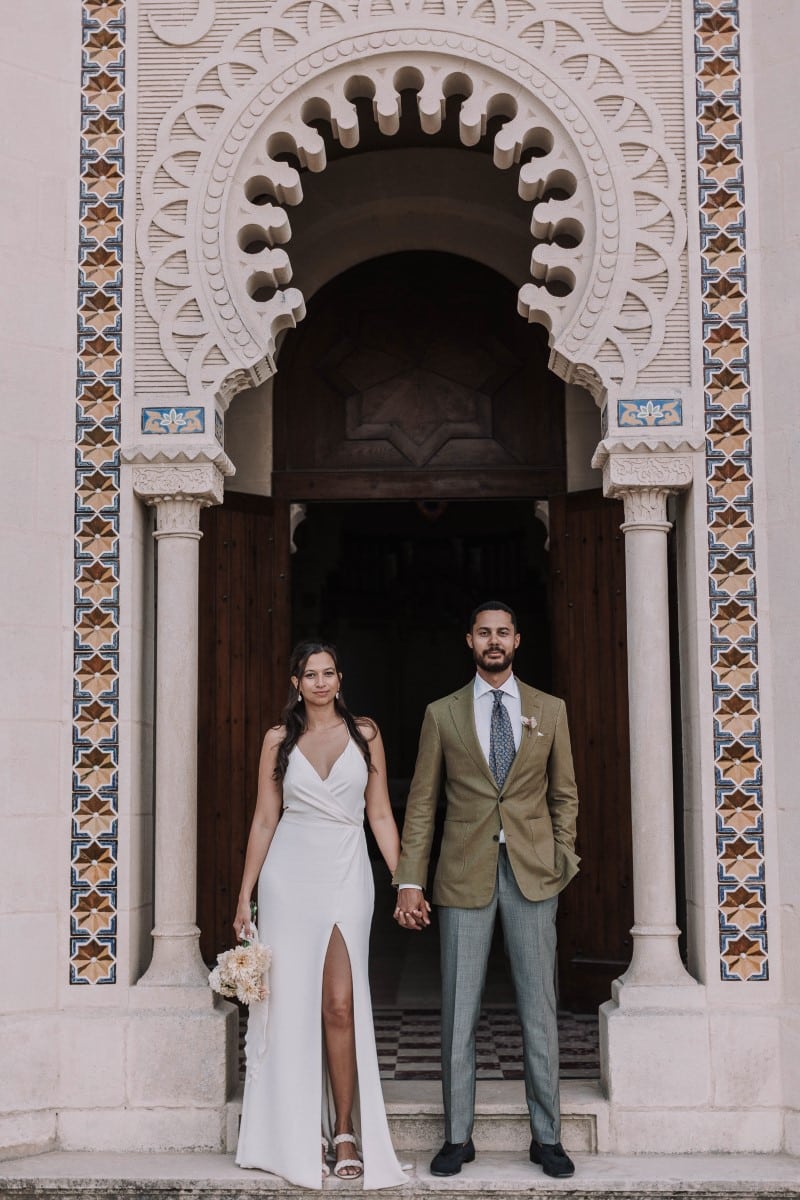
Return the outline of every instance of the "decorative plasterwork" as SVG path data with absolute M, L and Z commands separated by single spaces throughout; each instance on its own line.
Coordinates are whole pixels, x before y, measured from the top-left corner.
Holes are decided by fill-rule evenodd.
M 684 441 L 671 447 L 663 442 L 627 448 L 619 444 L 600 443 L 593 459 L 593 467 L 602 468 L 604 494 L 624 500 L 625 514 L 624 530 L 635 527 L 659 528 L 666 532 L 670 527 L 666 510 L 667 498 L 671 493 L 688 489 L 692 483 L 694 467 L 691 444 Z
M 118 828 L 120 599 L 119 595 L 121 334 L 123 194 L 124 190 L 125 0 L 84 0 L 82 7 L 80 194 L 78 254 L 74 595 L 74 640 L 69 981 L 75 985 L 114 984 L 117 978 Z
M 671 10 L 673 0 L 666 0 L 654 10 L 649 5 L 642 11 L 636 0 L 631 5 L 630 0 L 603 0 L 603 7 L 608 19 L 622 31 L 632 34 L 644 34 L 654 30 L 665 21 Z
M 202 506 L 221 503 L 223 498 L 224 475 L 214 464 L 206 462 L 192 464 L 178 464 L 170 463 L 139 465 L 133 467 L 132 483 L 135 494 L 149 504 L 161 505 L 169 501 L 195 501 Z
M 768 958 L 756 562 L 752 443 L 752 418 L 742 117 L 739 0 L 694 0 L 704 387 L 709 600 L 711 624 L 711 683 L 714 713 L 713 722 L 720 976 L 725 981 L 763 981 L 769 978 Z
M 666 492 L 686 489 L 691 485 L 693 468 L 692 459 L 689 455 L 677 453 L 660 453 L 656 451 L 646 454 L 611 454 L 603 467 L 604 488 L 607 494 L 614 495 L 622 488 L 638 487 L 645 488 L 659 488 Z
M 225 406 L 235 391 L 270 375 L 276 334 L 304 316 L 303 296 L 290 283 L 289 224 L 284 206 L 302 202 L 301 177 L 281 155 L 292 154 L 310 171 L 325 169 L 325 143 L 308 121 L 324 119 L 345 148 L 358 144 L 359 128 L 354 97 L 371 97 L 374 121 L 389 136 L 399 128 L 400 89 L 414 89 L 421 128 L 435 138 L 448 96 L 466 96 L 460 107 L 460 138 L 465 147 L 477 144 L 494 114 L 509 118 L 493 139 L 494 163 L 510 169 L 533 147 L 535 155 L 519 169 L 519 194 L 533 204 L 531 282 L 520 289 L 520 311 L 550 328 L 553 369 L 602 396 L 610 389 L 630 393 L 640 369 L 654 358 L 664 338 L 665 321 L 679 294 L 685 231 L 678 165 L 666 147 L 659 115 L 635 86 L 624 63 L 579 20 L 536 0 L 510 6 L 485 0 L 442 0 L 439 13 L 425 12 L 416 0 L 362 0 L 352 6 L 342 0 L 280 0 L 267 14 L 241 24 L 189 77 L 182 98 L 163 119 L 156 156 L 144 171 L 138 245 L 144 267 L 143 294 L 169 365 L 186 378 L 191 400 L 214 396 Z M 173 42 L 183 35 L 152 24 L 157 33 Z M 610 7 L 624 21 L 628 6 L 614 1 Z
M 151 14 L 148 19 L 152 31 L 162 40 L 173 46 L 188 46 L 204 37 L 212 28 L 216 13 L 216 0 L 194 0 L 195 14 L 189 21 L 184 20 L 178 23 L 166 22 Z M 619 0 L 607 0 L 608 3 L 619 3 Z

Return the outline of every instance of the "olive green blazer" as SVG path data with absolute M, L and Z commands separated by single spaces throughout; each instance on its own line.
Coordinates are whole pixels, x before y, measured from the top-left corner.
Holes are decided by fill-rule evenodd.
M 579 857 L 574 853 L 578 799 L 564 702 L 519 682 L 522 715 L 532 720 L 523 726 L 520 746 L 502 789 L 498 789 L 478 740 L 474 719 L 474 681 L 466 687 L 429 705 L 423 719 L 417 761 L 406 807 L 401 856 L 392 882 L 425 887 L 438 799 L 443 780 L 446 804 L 443 839 L 431 897 L 435 904 L 456 907 L 482 907 L 490 901 L 496 882 L 500 828 L 504 830 L 510 863 L 520 889 L 529 900 L 542 900 L 558 894 L 577 873 Z

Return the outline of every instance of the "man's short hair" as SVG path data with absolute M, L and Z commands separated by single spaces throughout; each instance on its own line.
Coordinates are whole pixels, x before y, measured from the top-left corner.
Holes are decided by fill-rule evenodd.
M 491 599 L 480 604 L 473 609 L 469 621 L 468 632 L 471 632 L 475 625 L 478 615 L 484 611 L 500 611 L 508 614 L 515 632 L 518 630 L 517 619 L 514 609 L 506 603 L 495 599 Z

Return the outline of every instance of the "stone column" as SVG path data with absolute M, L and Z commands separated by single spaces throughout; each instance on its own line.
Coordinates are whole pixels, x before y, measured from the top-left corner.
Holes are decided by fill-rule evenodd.
M 625 535 L 629 714 L 634 901 L 633 956 L 622 982 L 631 985 L 693 985 L 678 952 L 679 929 L 676 923 L 676 906 L 667 559 L 667 535 L 671 526 L 666 517 L 668 489 L 657 487 L 615 487 L 612 492 L 624 501 L 625 521 L 621 527 Z
M 156 509 L 157 575 L 156 680 L 155 860 L 153 958 L 138 986 L 207 987 L 207 972 L 199 951 L 199 931 L 196 922 L 197 830 L 196 796 L 197 772 L 198 572 L 199 516 L 201 508 L 222 500 L 222 476 L 214 465 L 138 467 L 134 470 L 135 493 Z
M 667 556 L 667 495 L 691 486 L 693 461 L 687 454 L 630 452 L 626 447 L 604 443 L 595 456 L 594 465 L 603 467 L 605 494 L 623 499 L 625 544 L 634 901 L 633 956 L 627 972 L 612 985 L 612 998 L 600 1008 L 601 1067 L 606 1092 L 619 1108 L 616 1129 L 619 1147 L 632 1140 L 653 1150 L 674 1148 L 669 1139 L 688 1135 L 669 1126 L 668 1114 L 677 1106 L 689 1108 L 709 1102 L 710 1076 L 705 991 L 688 973 L 679 956 L 676 911 Z
M 150 446 L 129 451 L 134 494 L 156 510 L 156 626 L 155 853 L 153 953 L 149 967 L 129 993 L 125 1092 L 128 1119 L 107 1132 L 107 1143 L 122 1149 L 226 1149 L 228 1142 L 226 1107 L 237 1081 L 237 1009 L 211 992 L 199 948 L 199 932 L 196 920 L 197 834 L 196 801 L 199 517 L 202 507 L 223 501 L 223 474 L 233 469 L 221 451 L 209 462 L 208 449 L 189 446 L 175 454 L 176 462 L 142 461 Z

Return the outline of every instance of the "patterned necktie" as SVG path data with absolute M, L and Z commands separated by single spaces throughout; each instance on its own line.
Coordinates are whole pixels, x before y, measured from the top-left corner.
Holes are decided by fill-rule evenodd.
M 502 787 L 515 756 L 516 751 L 509 714 L 503 702 L 501 690 L 493 690 L 494 701 L 490 724 L 489 765 L 498 787 Z

